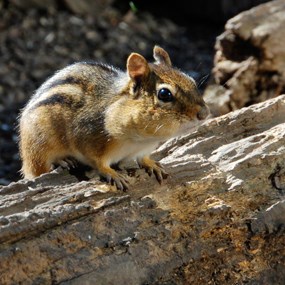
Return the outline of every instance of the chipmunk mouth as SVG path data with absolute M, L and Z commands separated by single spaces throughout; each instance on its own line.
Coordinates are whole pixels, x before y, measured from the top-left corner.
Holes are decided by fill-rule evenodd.
M 197 119 L 201 121 L 203 121 L 207 119 L 210 115 L 210 110 L 207 105 L 203 105 L 202 107 L 197 114 Z

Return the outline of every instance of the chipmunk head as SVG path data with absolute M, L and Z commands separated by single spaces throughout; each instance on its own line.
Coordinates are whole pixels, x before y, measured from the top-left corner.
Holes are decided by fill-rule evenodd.
M 134 136 L 143 138 L 166 139 L 184 133 L 200 121 L 205 119 L 209 114 L 208 109 L 202 97 L 199 93 L 194 79 L 172 66 L 171 60 L 167 52 L 159 46 L 155 46 L 153 52 L 155 63 L 148 63 L 146 59 L 141 55 L 137 53 L 130 54 L 127 61 L 127 70 L 130 80 L 128 87 L 127 94 L 120 104 L 121 108 L 121 121 L 127 130 L 128 135 L 132 130 Z
M 208 116 L 209 112 L 207 107 L 202 97 L 199 93 L 194 79 L 172 66 L 171 60 L 168 53 L 159 46 L 154 46 L 153 54 L 155 61 L 152 65 L 141 55 L 136 53 L 132 53 L 127 60 L 127 71 L 132 81 L 131 88 L 131 92 L 134 98 L 145 108 L 144 110 L 147 120 L 151 119 L 147 115 L 152 116 L 152 120 L 154 129 L 158 135 L 168 134 L 172 133 L 174 135 L 183 131 L 187 125 L 196 121 L 203 120 Z M 151 127 L 148 128 L 151 132 Z

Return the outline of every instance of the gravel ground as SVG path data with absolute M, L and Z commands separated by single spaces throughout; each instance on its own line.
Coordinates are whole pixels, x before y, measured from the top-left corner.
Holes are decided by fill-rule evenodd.
M 55 12 L 49 12 L 33 9 L 22 11 L 10 6 L 0 10 L 0 128 L 0 184 L 7 184 L 20 178 L 19 174 L 20 164 L 17 143 L 17 118 L 19 111 L 31 95 L 47 77 L 51 76 L 56 70 L 76 61 L 91 59 L 102 62 L 106 62 L 124 69 L 127 56 L 133 51 L 141 53 L 151 61 L 153 44 L 158 44 L 165 48 L 170 54 L 174 64 L 194 77 L 200 84 L 202 90 L 212 68 L 213 49 L 215 38 L 220 32 L 219 28 L 196 25 L 192 25 L 186 28 L 179 26 L 168 20 L 155 17 L 145 12 L 135 14 L 131 11 L 123 13 L 111 8 L 99 17 L 95 18 L 78 16 L 63 9 Z

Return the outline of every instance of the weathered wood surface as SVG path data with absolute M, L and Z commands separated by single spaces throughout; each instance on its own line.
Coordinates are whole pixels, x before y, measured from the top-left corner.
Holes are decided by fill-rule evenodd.
M 285 284 L 285 239 L 284 235 L 285 213 L 285 95 L 277 98 L 209 120 L 187 136 L 169 141 L 159 148 L 155 155 L 172 175 L 161 186 L 141 170 L 131 171 L 131 186 L 129 192 L 119 192 L 96 179 L 80 182 L 66 171 L 60 171 L 44 175 L 32 181 L 21 181 L 0 188 L 0 284 L 244 284 Z
M 236 16 L 228 21 L 225 27 L 225 31 L 217 38 L 216 44 L 215 65 L 212 72 L 214 81 L 217 85 L 210 85 L 206 92 L 205 98 L 212 110 L 216 114 L 224 114 L 230 111 L 275 97 L 285 92 L 285 52 L 283 40 L 285 36 L 285 0 L 277 0 L 255 7 Z

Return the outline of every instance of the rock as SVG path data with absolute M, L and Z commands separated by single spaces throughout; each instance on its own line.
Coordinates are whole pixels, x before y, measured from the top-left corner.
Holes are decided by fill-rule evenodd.
M 169 179 L 159 186 L 154 177 L 149 178 L 142 170 L 132 170 L 131 184 L 129 192 L 119 192 L 96 179 L 80 182 L 75 176 L 59 169 L 30 181 L 24 180 L 0 188 L 0 284 L 9 284 L 187 284 L 285 284 L 284 242 L 285 216 L 284 198 L 285 180 L 285 94 L 276 98 L 209 120 L 184 137 L 172 139 L 161 146 L 154 154 L 170 173 Z
M 227 22 L 225 32 L 218 37 L 216 44 L 215 66 L 213 70 L 213 78 L 217 87 L 211 87 L 205 91 L 205 99 L 209 101 L 212 107 L 221 114 L 260 102 L 269 98 L 273 98 L 285 92 L 285 50 L 281 39 L 285 37 L 285 2 L 281 0 L 274 1 L 258 6 L 240 14 L 231 19 Z M 224 107 L 219 107 L 220 97 L 224 98 L 225 96 L 231 98 Z M 220 87 L 224 88 L 224 92 L 220 92 Z M 218 89 L 218 94 L 214 91 Z

